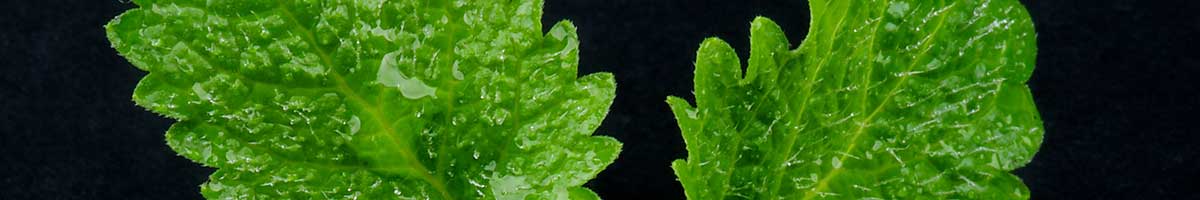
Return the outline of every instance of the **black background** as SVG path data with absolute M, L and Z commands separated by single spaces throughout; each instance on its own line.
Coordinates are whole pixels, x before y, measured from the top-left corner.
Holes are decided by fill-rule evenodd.
M 1194 120 L 1200 100 L 1197 88 L 1200 72 L 1200 55 L 1190 49 L 1200 47 L 1200 6 L 1198 1 L 1079 0 L 1047 1 L 1023 1 L 1032 15 L 1038 31 L 1039 52 L 1037 66 L 1030 85 L 1046 126 L 1045 141 L 1032 163 L 1016 171 L 1031 189 L 1034 199 L 1200 199 L 1200 120 Z M 133 5 L 112 0 L 73 1 L 57 0 L 2 0 L 0 10 L 0 199 L 199 199 L 198 187 L 211 171 L 174 154 L 163 142 L 163 133 L 172 121 L 135 107 L 130 98 L 132 88 L 145 73 L 137 70 L 110 48 L 101 25 Z M 617 99 L 598 133 L 613 136 L 626 143 L 621 157 L 588 185 L 607 199 L 682 199 L 682 191 L 675 179 L 668 162 L 686 156 L 676 125 L 664 101 L 667 94 L 691 98 L 694 52 L 703 38 L 716 36 L 725 39 L 746 56 L 749 20 L 758 15 L 771 17 L 783 27 L 795 45 L 804 38 L 809 20 L 806 1 L 664 0 L 546 0 L 544 25 L 564 19 L 573 20 L 581 32 L 581 73 L 613 71 L 619 84 Z

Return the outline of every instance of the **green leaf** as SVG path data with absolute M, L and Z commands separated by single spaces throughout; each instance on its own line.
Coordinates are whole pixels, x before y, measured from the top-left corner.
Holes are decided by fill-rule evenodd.
M 1041 144 L 1043 129 L 1026 83 L 1033 69 L 1036 51 L 1034 27 L 1024 8 L 1015 0 L 922 1 L 914 0 L 835 1 L 811 0 L 812 27 L 802 45 L 793 51 L 779 26 L 766 18 L 757 18 L 751 25 L 751 55 L 744 77 L 734 50 L 719 39 L 705 40 L 697 54 L 695 84 L 696 108 L 679 97 L 668 98 L 687 144 L 688 158 L 672 163 L 689 199 L 1027 199 L 1028 191 L 1019 178 L 1008 172 L 1027 163 Z
M 622 145 L 612 138 L 591 136 L 605 115 L 614 97 L 615 85 L 611 74 L 600 73 L 576 77 L 578 45 L 576 29 L 570 22 L 560 22 L 543 35 L 540 21 L 542 1 L 534 0 L 427 1 L 423 0 L 276 0 L 134 0 L 141 7 L 128 11 L 107 25 L 109 40 L 133 65 L 150 73 L 135 88 L 134 102 L 151 111 L 178 120 L 167 132 L 167 143 L 181 155 L 217 170 L 200 190 L 209 199 L 597 199 L 595 194 L 581 186 L 616 158 Z

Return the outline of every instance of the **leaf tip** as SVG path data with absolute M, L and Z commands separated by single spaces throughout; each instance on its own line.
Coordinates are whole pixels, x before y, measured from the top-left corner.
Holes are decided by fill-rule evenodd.
M 721 39 L 717 37 L 709 37 L 704 39 L 705 40 L 701 43 L 700 50 L 702 51 L 706 49 L 717 48 L 721 48 L 723 47 L 732 49 L 728 43 Z
M 757 16 L 753 19 L 752 23 L 752 27 L 758 27 L 764 25 L 773 25 L 777 26 L 775 22 L 769 18 L 764 16 Z

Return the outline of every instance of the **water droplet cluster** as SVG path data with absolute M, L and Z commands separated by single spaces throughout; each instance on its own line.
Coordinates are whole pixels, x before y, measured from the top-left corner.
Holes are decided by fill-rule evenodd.
M 778 25 L 762 17 L 751 24 L 751 57 L 744 73 L 733 49 L 718 39 L 705 40 L 696 56 L 696 107 L 679 98 L 668 99 L 684 134 L 689 156 L 673 165 L 689 197 L 703 199 L 737 198 L 742 199 L 1011 199 L 1028 198 L 1028 191 L 1018 178 L 1008 172 L 1029 161 L 1041 142 L 1041 123 L 1025 83 L 1033 67 L 1034 43 L 1032 24 L 1018 2 L 1005 0 L 940 2 L 894 1 L 812 1 L 813 27 L 803 44 L 793 51 Z
M 135 102 L 149 110 L 179 120 L 167 133 L 168 144 L 183 156 L 208 166 L 219 168 L 202 190 L 207 198 L 246 199 L 333 198 L 356 199 L 560 199 L 592 194 L 580 186 L 616 158 L 621 145 L 611 138 L 591 137 L 613 100 L 615 87 L 612 75 L 603 73 L 577 77 L 578 43 L 575 27 L 567 21 L 556 24 L 546 33 L 541 33 L 541 1 L 412 1 L 352 0 L 249 1 L 213 0 L 144 3 L 111 22 L 108 27 L 111 43 L 136 66 L 151 73 L 135 89 Z

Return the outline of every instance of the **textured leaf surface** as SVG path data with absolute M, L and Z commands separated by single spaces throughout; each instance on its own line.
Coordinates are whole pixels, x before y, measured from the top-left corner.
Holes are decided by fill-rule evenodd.
M 1025 82 L 1033 69 L 1036 50 L 1034 28 L 1024 8 L 1016 0 L 927 1 L 907 0 L 837 1 L 811 0 L 812 22 L 806 40 L 793 51 L 780 28 L 768 19 L 758 18 L 751 25 L 751 56 L 744 76 L 734 50 L 718 39 L 705 40 L 697 54 L 695 84 L 696 108 L 679 98 L 668 98 L 681 128 L 689 154 L 686 160 L 678 160 L 672 164 L 690 199 L 1027 199 L 1028 191 L 1019 178 L 1008 172 L 1027 163 L 1040 145 L 1043 129 Z
M 590 136 L 605 115 L 614 97 L 615 86 L 611 74 L 601 73 L 576 77 L 578 43 L 575 28 L 568 22 L 558 23 L 543 36 L 540 21 L 542 1 L 532 0 L 425 1 L 421 0 L 278 0 L 134 0 L 141 8 L 130 10 L 108 24 L 108 35 L 115 48 L 138 68 L 150 72 L 135 89 L 134 101 L 149 110 L 179 120 L 167 133 L 167 143 L 181 155 L 217 170 L 201 188 L 204 197 L 227 199 L 341 199 L 594 199 L 597 195 L 580 186 L 614 160 L 621 145 L 611 138 Z

